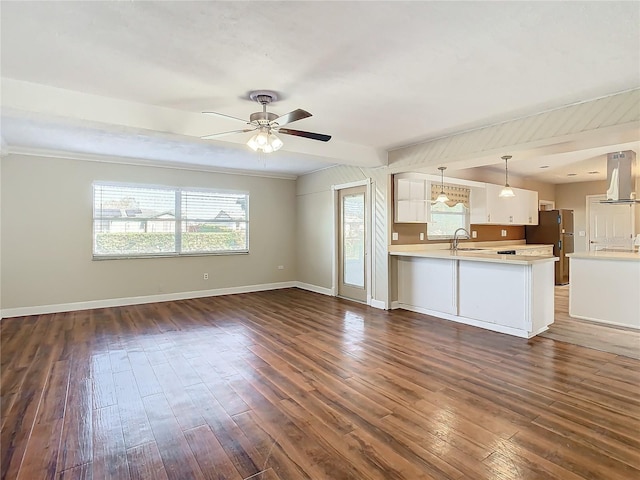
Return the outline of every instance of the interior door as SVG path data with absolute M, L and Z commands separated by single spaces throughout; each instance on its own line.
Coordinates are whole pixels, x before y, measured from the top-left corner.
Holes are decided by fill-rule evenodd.
M 366 185 L 338 190 L 339 203 L 338 226 L 338 292 L 339 296 L 366 303 L 367 297 L 366 233 Z
M 599 201 L 605 199 L 605 195 L 591 197 L 589 205 L 589 250 L 593 251 L 607 249 L 632 249 L 633 227 L 633 204 L 603 204 Z

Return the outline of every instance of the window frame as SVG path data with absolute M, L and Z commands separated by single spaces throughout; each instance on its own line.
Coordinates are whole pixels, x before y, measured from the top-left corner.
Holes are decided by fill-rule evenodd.
M 464 224 L 463 228 L 469 230 L 470 226 L 470 209 L 464 206 L 461 208 L 465 209 L 461 212 L 435 212 L 431 209 L 430 213 L 430 217 L 432 217 L 434 213 L 437 213 L 438 215 L 457 216 L 464 218 Z M 449 240 L 454 238 L 454 233 L 442 235 L 434 235 L 436 234 L 429 235 L 429 229 L 428 225 L 436 222 L 427 222 L 427 240 Z
M 130 259 L 191 257 L 229 255 L 245 255 L 250 253 L 250 220 L 249 216 L 250 202 L 250 192 L 245 190 L 239 190 L 212 188 L 177 186 L 123 182 L 101 181 L 93 181 L 92 188 L 92 260 L 107 260 Z M 162 190 L 172 192 L 174 197 L 175 219 L 170 221 L 175 223 L 173 231 L 175 246 L 175 252 L 148 253 L 104 254 L 96 254 L 96 223 L 111 219 L 107 217 L 96 217 L 96 193 L 100 187 L 129 188 L 136 188 L 152 190 Z M 188 218 L 183 218 L 182 205 L 183 195 L 185 193 L 204 193 L 218 195 L 242 195 L 246 198 L 245 219 L 239 222 L 245 224 L 245 249 L 237 250 L 200 251 L 194 252 L 181 252 L 183 234 L 188 232 L 183 231 L 183 224 L 200 219 Z M 137 221 L 132 217 L 131 222 Z

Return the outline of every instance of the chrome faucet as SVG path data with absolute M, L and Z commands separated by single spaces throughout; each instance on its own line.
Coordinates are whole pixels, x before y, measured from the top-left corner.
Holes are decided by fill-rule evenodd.
M 457 250 L 458 248 L 459 241 L 458 232 L 463 231 L 466 236 L 467 239 L 470 239 L 471 237 L 468 231 L 464 228 L 460 227 L 454 232 L 454 236 L 452 241 L 451 244 L 451 250 Z

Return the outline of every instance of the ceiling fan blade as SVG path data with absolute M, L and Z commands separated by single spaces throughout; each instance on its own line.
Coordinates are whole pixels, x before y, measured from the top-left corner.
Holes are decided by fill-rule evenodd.
M 321 141 L 326 142 L 330 140 L 332 136 L 328 135 L 303 131 L 284 128 L 281 128 L 277 130 L 280 133 L 302 137 Z
M 312 114 L 304 110 L 300 109 L 295 110 L 290 112 L 284 115 L 281 115 L 271 122 L 272 124 L 276 124 L 280 126 L 300 120 L 312 116 Z
M 256 128 L 252 128 L 250 129 L 246 129 L 230 131 L 213 134 L 200 137 L 202 139 L 211 139 L 219 137 L 237 133 L 241 133 L 250 132 L 256 130 Z
M 226 118 L 241 122 L 245 124 L 250 124 L 250 122 L 244 119 L 240 119 L 240 118 L 220 113 L 216 112 L 202 112 L 203 114 L 217 116 Z

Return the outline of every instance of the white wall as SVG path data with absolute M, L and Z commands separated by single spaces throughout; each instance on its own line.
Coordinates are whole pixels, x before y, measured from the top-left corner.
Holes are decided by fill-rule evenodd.
M 387 186 L 389 175 L 386 168 L 366 169 L 355 167 L 337 166 L 299 177 L 297 183 L 298 227 L 297 231 L 298 273 L 298 281 L 326 290 L 334 287 L 332 275 L 333 267 L 334 219 L 332 186 L 368 179 L 372 180 L 371 191 L 373 207 L 372 225 L 373 235 L 372 283 L 370 293 L 377 306 L 388 303 L 388 267 Z
M 10 154 L 2 159 L 1 194 L 2 244 L 2 306 L 3 310 L 101 300 L 207 290 L 296 281 L 295 227 L 296 219 L 295 180 L 233 175 L 174 169 Z M 250 192 L 250 254 L 234 255 L 92 261 L 92 182 L 96 180 L 197 187 L 245 190 Z M 209 272 L 209 281 L 203 280 L 203 272 Z M 277 270 L 277 265 L 285 265 L 285 270 Z

